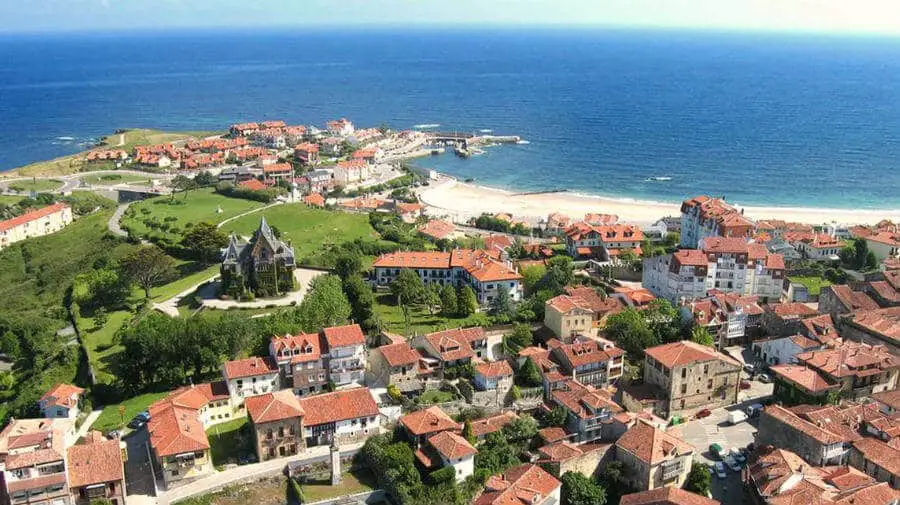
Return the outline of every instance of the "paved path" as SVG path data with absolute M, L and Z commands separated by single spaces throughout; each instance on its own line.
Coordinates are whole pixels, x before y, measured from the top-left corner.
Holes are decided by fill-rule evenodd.
M 210 282 L 216 279 L 220 274 L 216 274 L 190 287 L 171 298 L 162 302 L 155 303 L 152 308 L 173 317 L 179 317 L 178 306 L 183 298 L 195 292 L 202 285 Z
M 319 270 L 296 268 L 293 273 L 298 289 L 278 298 L 263 298 L 250 301 L 222 300 L 218 298 L 218 283 L 210 283 L 202 288 L 198 294 L 202 299 L 202 305 L 209 308 L 223 310 L 234 308 L 249 309 L 298 305 L 304 297 L 309 285 L 314 278 L 327 272 Z
M 217 228 L 220 228 L 224 225 L 229 222 L 245 216 L 251 214 L 282 204 L 284 202 L 278 201 L 270 204 L 259 208 L 253 209 L 248 211 L 226 219 L 219 223 L 218 222 Z
M 113 234 L 127 238 L 128 234 L 120 225 L 120 220 L 131 203 L 131 202 L 119 205 L 114 213 L 110 218 L 108 222 L 108 228 Z
M 87 434 L 94 422 L 95 422 L 102 412 L 102 408 L 98 409 L 94 409 L 91 413 L 87 415 L 84 421 L 78 430 L 75 439 L 77 440 Z

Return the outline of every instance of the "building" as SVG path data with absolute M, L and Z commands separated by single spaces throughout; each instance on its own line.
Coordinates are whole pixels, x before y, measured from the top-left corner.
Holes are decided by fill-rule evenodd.
M 429 220 L 428 222 L 418 227 L 418 232 L 433 240 L 448 240 L 456 238 L 458 236 L 455 225 L 450 222 L 442 220 Z
M 833 236 L 821 233 L 811 232 L 784 232 L 783 239 L 792 246 L 806 258 L 819 261 L 827 261 L 838 260 L 840 251 L 843 245 L 842 241 Z
M 38 404 L 42 417 L 49 418 L 67 418 L 73 420 L 77 418 L 80 412 L 80 404 L 81 398 L 85 391 L 83 388 L 67 384 L 59 383 L 41 397 Z
M 71 207 L 64 203 L 58 203 L 30 211 L 16 217 L 0 222 L 0 250 L 12 244 L 30 238 L 46 235 L 61 230 L 73 221 L 73 215 Z
M 721 237 L 750 238 L 755 228 L 754 222 L 744 217 L 743 213 L 727 203 L 722 199 L 705 196 L 699 196 L 683 201 L 681 208 L 681 215 L 680 244 L 682 248 L 696 249 L 701 241 L 708 237 Z
M 553 475 L 559 477 L 570 471 L 580 473 L 586 476 L 593 476 L 602 462 L 607 456 L 612 445 L 604 443 L 593 443 L 578 445 L 565 440 L 538 447 L 539 460 L 536 462 Z
M 210 474 L 214 471 L 208 439 L 197 409 L 187 408 L 172 402 L 163 401 L 151 406 L 149 410 L 151 418 L 147 425 L 150 448 L 166 488 L 176 483 L 188 481 Z
M 781 398 L 789 398 L 798 403 L 816 401 L 825 403 L 827 394 L 837 392 L 838 388 L 837 384 L 828 380 L 815 370 L 804 365 L 790 364 L 782 364 L 769 366 L 775 380 L 774 393 Z
M 268 393 L 280 389 L 279 368 L 275 360 L 268 357 L 252 357 L 243 359 L 228 361 L 223 364 L 223 373 L 233 405 L 238 406 L 242 405 L 247 397 Z
M 786 337 L 772 337 L 754 341 L 752 345 L 752 351 L 755 357 L 767 365 L 793 364 L 797 363 L 796 355 L 804 352 L 817 350 L 823 347 L 822 343 L 800 334 Z
M 626 304 L 621 298 L 602 295 L 592 288 L 587 286 L 579 287 L 566 287 L 566 293 L 550 299 L 545 304 L 544 324 L 559 338 L 566 343 L 570 343 L 577 337 L 595 337 L 604 324 L 608 316 L 620 312 L 626 308 Z
M 522 277 L 509 261 L 502 260 L 500 254 L 481 250 L 455 249 L 450 252 L 399 252 L 382 255 L 372 264 L 375 271 L 375 282 L 382 286 L 389 285 L 403 269 L 410 269 L 417 273 L 425 284 L 450 285 L 456 287 L 467 285 L 473 289 L 480 304 L 490 304 L 497 296 L 506 296 L 512 301 L 520 301 L 523 295 Z
M 480 363 L 474 366 L 473 384 L 476 389 L 482 391 L 497 391 L 501 394 L 508 392 L 512 386 L 513 380 L 513 370 L 507 361 L 496 361 Z
M 307 143 L 298 144 L 294 148 L 294 156 L 301 164 L 309 166 L 312 165 L 317 165 L 320 163 L 319 152 L 319 146 L 316 144 L 307 142 Z
M 233 233 L 225 250 L 220 268 L 221 276 L 221 288 L 223 293 L 234 298 L 241 298 L 250 292 L 258 297 L 277 296 L 293 290 L 295 261 L 294 250 L 290 245 L 278 239 L 263 216 L 258 227 L 248 243 L 242 243 Z
M 267 179 L 279 179 L 292 177 L 293 171 L 293 166 L 289 163 L 272 163 L 274 164 L 269 164 L 262 167 L 264 176 Z
M 84 442 L 70 447 L 66 453 L 68 483 L 73 505 L 89 505 L 98 500 L 107 500 L 113 505 L 124 505 L 126 501 L 126 489 L 123 460 L 123 450 L 118 439 L 107 440 L 100 432 L 92 431 L 85 438 Z
M 322 335 L 328 349 L 327 363 L 330 379 L 333 384 L 340 387 L 352 384 L 364 384 L 367 359 L 367 355 L 365 347 L 365 338 L 358 324 L 340 326 L 322 329 Z
M 713 349 L 690 341 L 681 341 L 645 349 L 644 374 L 644 382 L 656 386 L 664 399 L 659 414 L 663 417 L 667 418 L 677 415 L 692 415 L 695 411 L 707 408 L 711 409 L 737 403 L 737 398 L 740 388 L 741 363 L 732 358 Z
M 675 487 L 665 487 L 621 496 L 620 505 L 719 505 L 719 501 Z
M 843 395 L 854 398 L 867 397 L 875 393 L 896 389 L 900 378 L 900 359 L 890 353 L 885 346 L 845 341 L 840 344 L 824 349 L 798 354 L 796 358 L 799 364 L 815 370 L 828 384 L 836 384 Z
M 0 486 L 0 503 L 20 505 L 56 503 L 72 505 L 66 470 L 66 449 L 74 439 L 74 423 L 68 419 L 12 419 L 0 434 Z
M 864 237 L 869 251 L 873 252 L 877 262 L 881 262 L 889 258 L 900 258 L 900 232 L 882 231 Z
M 681 250 L 674 253 L 645 259 L 642 281 L 643 286 L 657 296 L 666 298 L 675 303 L 698 298 L 705 298 L 710 290 L 749 296 L 756 296 L 764 302 L 780 300 L 785 276 L 784 258 L 780 255 L 769 253 L 765 246 L 737 238 L 708 237 L 700 240 L 700 250 Z
M 452 419 L 437 406 L 433 406 L 422 410 L 411 412 L 400 417 L 399 422 L 404 429 L 407 437 L 419 447 L 435 434 L 449 430 L 459 430 L 459 424 Z
M 363 160 L 348 160 L 339 162 L 335 165 L 333 175 L 335 183 L 342 186 L 360 182 L 369 178 L 369 165 Z
M 857 340 L 871 344 L 885 346 L 896 354 L 900 354 L 900 307 L 890 307 L 881 309 L 859 311 L 843 318 L 841 333 L 845 338 Z
M 853 312 L 864 310 L 875 310 L 880 308 L 878 304 L 863 291 L 854 291 L 847 285 L 832 285 L 823 287 L 820 292 L 819 301 L 819 311 L 823 313 L 830 314 L 833 319 L 837 320 L 839 316 Z
M 282 390 L 276 392 L 247 398 L 245 404 L 254 437 L 254 443 L 255 451 L 259 461 L 265 461 L 279 457 L 295 456 L 304 449 L 304 439 L 302 429 L 303 410 L 298 399 L 291 390 Z
M 212 425 L 232 420 L 238 412 L 238 408 L 232 403 L 225 380 L 211 383 L 206 383 L 181 387 L 171 392 L 164 398 L 152 404 L 148 409 L 151 413 L 156 410 L 162 410 L 171 406 L 194 411 L 198 420 L 205 429 Z
M 564 380 L 549 392 L 549 397 L 553 403 L 562 407 L 567 411 L 566 431 L 573 434 L 573 441 L 577 443 L 586 443 L 614 439 L 617 435 L 615 415 L 624 413 L 624 409 L 613 401 L 611 392 L 604 389 L 598 389 L 585 385 L 573 380 Z
M 526 464 L 508 469 L 501 475 L 495 475 L 488 478 L 483 493 L 474 501 L 474 505 L 527 505 L 556 505 L 560 503 L 561 482 L 537 465 L 531 464 Z
M 303 433 L 306 447 L 321 445 L 341 445 L 360 442 L 371 436 L 379 434 L 381 425 L 381 415 L 369 389 L 364 386 L 301 398 L 300 405 L 304 413 L 303 426 Z
M 705 327 L 713 337 L 716 344 L 717 349 L 733 346 L 742 345 L 760 330 L 763 309 L 758 303 L 758 296 L 746 296 L 735 293 L 726 293 L 716 290 L 709 292 L 709 297 L 684 302 L 681 308 L 683 317 L 693 319 L 695 325 Z
M 639 257 L 642 253 L 641 244 L 645 237 L 639 226 L 625 224 L 593 225 L 583 221 L 572 225 L 565 230 L 567 253 L 576 258 L 593 258 L 605 261 L 615 260 L 625 251 L 630 251 Z
M 370 385 L 384 387 L 391 384 L 395 385 L 403 393 L 422 390 L 422 383 L 419 379 L 419 363 L 422 357 L 420 353 L 405 341 L 384 345 L 373 350 L 370 355 L 369 364 L 370 378 L 366 380 Z
M 560 372 L 566 376 L 574 379 L 580 383 L 600 388 L 605 388 L 616 382 L 623 375 L 624 361 L 624 351 L 614 346 L 611 342 L 601 341 L 589 341 L 560 345 L 554 348 L 551 353 L 552 358 L 560 365 Z
M 456 482 L 461 482 L 470 476 L 474 474 L 474 458 L 478 451 L 466 439 L 451 431 L 443 431 L 429 437 L 425 445 L 416 450 L 415 456 L 426 469 L 453 467 Z
M 850 442 L 862 437 L 848 426 L 841 424 L 839 418 L 835 418 L 834 423 L 817 423 L 819 416 L 802 416 L 780 405 L 768 405 L 760 415 L 757 443 L 762 446 L 769 445 L 789 450 L 816 466 L 837 465 L 844 465 L 848 463 Z M 812 409 L 819 408 L 810 405 L 798 410 L 805 412 L 807 407 Z M 829 429 L 835 425 L 837 429 Z
M 806 304 L 794 302 L 788 303 L 779 303 L 769 304 L 763 307 L 762 325 L 762 329 L 765 335 L 774 336 L 788 336 L 803 332 L 805 327 L 804 319 L 818 315 L 817 311 Z
M 615 452 L 616 460 L 621 462 L 627 470 L 626 475 L 634 489 L 645 491 L 665 487 L 683 487 L 693 461 L 694 448 L 680 439 L 643 421 L 639 421 L 615 442 Z
M 280 382 L 280 388 L 291 389 L 296 395 L 300 396 L 317 393 L 325 390 L 329 380 L 329 371 L 325 363 L 327 348 L 321 334 L 307 334 L 302 333 L 295 335 L 276 336 L 270 340 L 269 351 L 270 356 L 275 359 L 279 370 Z
M 347 137 L 353 134 L 355 130 L 353 123 L 344 117 L 340 119 L 326 122 L 326 127 L 329 134 L 340 137 Z
M 495 415 L 471 421 L 472 431 L 478 442 L 483 441 L 489 434 L 501 431 L 503 427 L 520 418 L 513 412 L 507 410 Z

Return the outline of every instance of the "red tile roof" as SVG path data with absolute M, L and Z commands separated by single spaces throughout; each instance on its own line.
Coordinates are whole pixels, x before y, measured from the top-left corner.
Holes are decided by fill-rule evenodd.
M 379 347 L 374 351 L 381 354 L 390 367 L 395 367 L 416 364 L 421 357 L 418 351 L 414 349 L 406 342 L 400 342 Z
M 573 379 L 564 380 L 562 388 L 554 389 L 551 393 L 551 399 L 582 419 L 589 419 L 598 416 L 603 409 L 614 413 L 624 412 L 622 408 L 612 400 L 612 393 L 603 389 L 598 389 L 579 383 Z
M 267 356 L 265 357 L 252 357 L 243 359 L 228 361 L 224 362 L 224 374 L 227 380 L 274 374 L 278 372 L 277 364 L 272 357 Z
M 238 184 L 241 187 L 253 191 L 259 191 L 267 189 L 266 185 L 260 181 L 256 179 L 248 179 L 250 180 L 243 181 Z
M 708 266 L 709 260 L 706 254 L 702 251 L 695 249 L 682 249 L 673 253 L 673 260 L 678 264 L 682 266 L 688 266 L 703 267 Z
M 312 193 L 303 197 L 303 202 L 310 206 L 320 207 L 324 207 L 326 203 L 325 198 L 320 194 L 316 193 Z
M 337 347 L 361 345 L 365 345 L 365 337 L 358 323 L 350 325 L 339 326 L 322 329 L 325 340 L 328 344 L 329 350 Z
M 865 293 L 858 291 L 854 291 L 847 285 L 833 285 L 822 288 L 824 290 L 831 291 L 835 296 L 849 311 L 866 310 L 874 310 L 879 308 L 878 304 Z
M 78 398 L 84 393 L 85 389 L 72 385 L 60 383 L 52 388 L 39 399 L 47 402 L 47 407 L 52 407 L 58 405 L 69 408 L 74 407 L 77 403 Z
M 155 412 L 151 412 L 152 416 L 147 426 L 150 437 L 151 446 L 158 457 L 172 456 L 192 452 L 209 450 L 210 446 L 203 426 L 199 419 L 197 410 L 170 405 L 166 408 Z
M 654 465 L 679 455 L 693 452 L 694 448 L 682 440 L 643 421 L 639 421 L 617 440 L 615 445 L 619 449 L 627 451 L 640 460 L 650 465 Z
M 441 220 L 431 220 L 417 228 L 418 231 L 423 234 L 438 240 L 446 238 L 455 232 L 455 225 L 449 222 Z
M 91 443 L 74 445 L 67 450 L 67 469 L 70 487 L 80 487 L 111 482 L 123 481 L 124 475 L 121 447 L 120 449 L 118 439 L 95 441 Z
M 292 167 L 290 163 L 274 163 L 276 164 L 267 165 L 263 167 L 263 172 L 267 174 L 274 173 L 292 172 Z
M 484 493 L 474 501 L 474 505 L 532 505 L 542 502 L 561 487 L 560 481 L 538 466 L 531 464 L 526 464 L 509 469 L 501 475 L 491 476 L 486 483 Z
M 818 314 L 816 310 L 803 303 L 795 302 L 788 303 L 780 303 L 770 304 L 766 306 L 766 311 L 773 312 L 780 317 L 804 317 Z
M 805 364 L 832 377 L 861 376 L 871 375 L 872 371 L 878 372 L 889 369 L 900 367 L 900 359 L 889 352 L 884 345 L 873 346 L 849 341 L 845 341 L 837 346 L 825 349 L 796 354 L 796 358 L 800 364 Z
M 513 371 L 508 362 L 504 360 L 504 361 L 485 362 L 475 365 L 474 372 L 479 375 L 490 378 L 497 377 L 510 377 L 513 375 Z
M 805 319 L 802 322 L 807 336 L 815 339 L 824 344 L 829 343 L 841 337 L 838 333 L 831 317 L 829 314 L 823 314 L 818 316 Z
M 764 414 L 770 416 L 793 429 L 808 436 L 822 444 L 828 445 L 843 442 L 849 442 L 850 440 L 843 437 L 838 433 L 834 433 L 803 418 L 779 405 L 770 405 L 764 408 Z
M 558 347 L 558 351 L 564 358 L 570 367 L 573 368 L 594 363 L 605 363 L 624 355 L 624 351 L 614 346 L 606 347 L 595 341 L 589 341 L 562 345 Z
M 568 439 L 570 435 L 562 428 L 558 427 L 547 427 L 549 428 L 544 428 L 538 431 L 538 435 L 547 443 L 550 444 L 564 440 Z
M 455 433 L 450 431 L 443 431 L 428 438 L 428 443 L 446 460 L 456 460 L 475 455 L 478 451 L 467 441 L 463 438 Z
M 719 501 L 675 487 L 662 487 L 656 489 L 624 495 L 620 500 L 620 505 L 719 505 Z
M 282 337 L 276 336 L 271 339 L 271 346 L 275 354 L 274 359 L 283 361 L 287 356 L 280 356 L 284 352 L 289 353 L 291 363 L 302 363 L 321 359 L 323 347 L 322 335 L 316 334 L 309 334 L 301 333 L 297 335 L 286 335 Z
M 399 421 L 412 435 L 417 436 L 434 433 L 447 430 L 455 430 L 459 428 L 458 424 L 446 414 L 438 406 L 433 406 L 426 409 L 409 413 L 400 417 Z
M 64 210 L 69 208 L 69 205 L 64 203 L 58 203 L 30 211 L 16 217 L 0 222 L 0 232 L 4 232 L 26 223 L 31 222 Z
M 893 476 L 900 477 L 900 450 L 896 449 L 881 441 L 874 438 L 866 437 L 853 442 L 853 447 L 862 454 L 866 460 L 884 469 Z
M 856 312 L 852 316 L 851 324 L 858 327 L 862 328 L 868 332 L 883 336 L 891 341 L 900 342 L 900 307 L 892 307 L 883 309 Z
M 438 352 L 442 361 L 452 361 L 474 357 L 475 353 L 470 343 L 485 339 L 483 327 L 474 327 L 472 328 L 462 328 L 446 330 L 428 334 L 424 336 L 425 340 Z
M 806 366 L 800 365 L 785 364 L 781 365 L 773 365 L 770 367 L 772 371 L 776 376 L 805 390 L 812 393 L 820 393 L 836 387 L 838 385 L 830 383 L 815 370 Z
M 248 415 L 255 424 L 274 422 L 304 416 L 304 411 L 297 398 L 290 389 L 286 389 L 272 393 L 250 397 L 245 400 L 245 404 Z
M 300 405 L 305 413 L 303 422 L 304 426 L 313 426 L 328 423 L 365 417 L 374 417 L 380 415 L 378 408 L 368 388 L 362 387 L 307 397 L 300 399 Z
M 502 413 L 480 419 L 472 420 L 471 424 L 473 432 L 476 437 L 480 437 L 500 430 L 506 425 L 519 418 L 515 413 L 508 411 L 501 412 Z
M 653 358 L 667 368 L 684 365 L 696 362 L 715 360 L 719 360 L 740 367 L 740 363 L 728 356 L 716 351 L 712 348 L 690 341 L 680 341 L 653 347 L 645 350 L 645 354 Z

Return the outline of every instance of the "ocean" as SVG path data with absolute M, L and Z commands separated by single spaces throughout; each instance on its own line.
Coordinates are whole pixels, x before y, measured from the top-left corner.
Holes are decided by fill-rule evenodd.
M 322 125 L 326 120 L 344 116 L 363 126 L 389 125 L 397 130 L 432 124 L 443 130 L 519 135 L 529 143 L 494 147 L 465 161 L 450 154 L 419 160 L 415 163 L 493 187 L 523 191 L 566 189 L 585 194 L 670 202 L 698 194 L 720 195 L 744 205 L 900 209 L 900 43 L 899 39 L 780 34 L 594 29 L 349 29 L 274 30 L 0 36 L 0 170 L 79 151 L 89 142 L 117 128 L 144 127 L 177 130 L 222 130 L 234 122 L 280 118 L 292 123 Z

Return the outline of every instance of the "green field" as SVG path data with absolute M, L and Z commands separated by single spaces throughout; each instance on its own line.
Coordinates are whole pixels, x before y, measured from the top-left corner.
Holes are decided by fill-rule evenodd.
M 798 283 L 804 286 L 808 289 L 810 295 L 816 296 L 819 295 L 822 288 L 832 285 L 831 282 L 821 277 L 815 276 L 792 276 L 788 278 L 790 282 Z
M 429 333 L 446 329 L 484 325 L 488 324 L 486 316 L 482 314 L 475 314 L 466 318 L 447 318 L 438 314 L 430 315 L 426 309 L 414 308 L 411 312 L 409 335 Z M 406 334 L 406 327 L 401 308 L 395 304 L 394 297 L 389 294 L 381 294 L 376 296 L 375 310 L 385 327 L 386 331 L 402 334 Z
M 331 246 L 359 238 L 366 239 L 376 239 L 378 234 L 370 227 L 367 215 L 331 211 L 320 209 L 313 209 L 301 204 L 287 204 L 276 206 L 235 220 L 225 224 L 221 229 L 227 233 L 235 232 L 243 236 L 248 236 L 258 227 L 261 217 L 265 216 L 267 222 L 281 233 L 281 240 L 290 241 L 299 263 L 310 264 L 321 264 L 315 257 L 328 250 Z
M 305 500 L 308 503 L 354 494 L 371 491 L 376 485 L 374 477 L 366 470 L 351 473 L 347 472 L 342 474 L 341 483 L 337 486 L 332 486 L 330 481 L 303 484 L 302 489 Z
M 206 432 L 210 445 L 211 458 L 215 467 L 230 463 L 237 463 L 240 457 L 248 455 L 253 452 L 251 435 L 247 417 L 243 417 L 211 426 Z
M 102 327 L 96 329 L 92 318 L 79 318 L 78 324 L 87 352 L 89 360 L 94 369 L 98 381 L 107 384 L 112 384 L 115 380 L 114 356 L 123 349 L 121 345 L 113 343 L 115 334 L 122 325 L 133 316 L 130 312 L 122 310 L 109 313 L 107 323 Z
M 423 404 L 432 404 L 448 402 L 454 400 L 454 395 L 449 392 L 432 389 L 424 392 L 419 398 L 419 401 Z
M 110 405 L 106 406 L 98 418 L 93 425 L 92 429 L 97 430 L 103 433 L 118 429 L 122 429 L 135 415 L 146 410 L 152 403 L 165 397 L 169 392 L 163 392 L 159 393 L 147 393 L 128 399 L 120 404 Z M 124 414 L 119 414 L 120 406 L 125 406 Z
M 216 223 L 250 210 L 262 207 L 264 203 L 242 199 L 226 197 L 215 193 L 211 187 L 188 192 L 186 196 L 179 193 L 174 199 L 167 196 L 158 197 L 142 201 L 131 206 L 127 214 L 122 220 L 122 225 L 128 228 L 137 235 L 143 237 L 155 236 L 160 237 L 165 237 L 171 240 L 178 239 L 177 235 L 165 231 L 150 229 L 143 221 L 155 217 L 161 223 L 165 222 L 165 218 L 173 216 L 177 220 L 168 222 L 169 226 L 175 226 L 182 231 L 187 223 L 196 223 L 204 221 Z M 217 212 L 221 208 L 221 213 Z
M 105 173 L 101 174 L 95 174 L 82 177 L 81 180 L 90 185 L 108 186 L 122 184 L 138 183 L 149 184 L 148 181 L 153 179 L 151 177 L 125 173 L 120 174 L 110 173 Z
M 0 204 L 11 206 L 17 204 L 25 198 L 24 196 L 4 195 L 0 195 Z
M 34 179 L 32 180 L 20 180 L 9 183 L 8 187 L 12 190 L 22 192 L 46 192 L 56 190 L 63 186 L 63 182 L 56 179 Z

